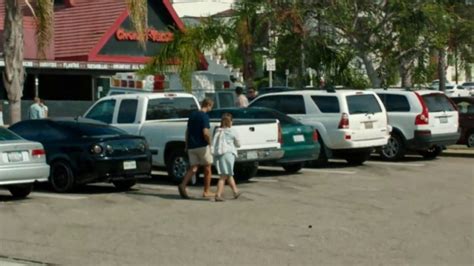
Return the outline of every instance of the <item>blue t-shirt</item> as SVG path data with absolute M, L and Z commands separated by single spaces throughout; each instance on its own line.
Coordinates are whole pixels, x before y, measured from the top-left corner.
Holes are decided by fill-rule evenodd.
M 210 129 L 209 117 L 206 112 L 199 111 L 195 111 L 190 115 L 187 126 L 188 136 L 187 143 L 189 149 L 199 148 L 209 145 L 205 139 L 203 133 L 203 129 L 206 128 Z

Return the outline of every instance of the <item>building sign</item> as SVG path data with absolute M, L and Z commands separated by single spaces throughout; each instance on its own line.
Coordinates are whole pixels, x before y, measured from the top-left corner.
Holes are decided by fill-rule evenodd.
M 171 32 L 161 32 L 154 29 L 149 29 L 147 30 L 147 34 L 146 36 L 148 41 L 156 42 L 158 43 L 171 42 L 173 39 L 173 33 Z M 117 40 L 122 41 L 138 41 L 139 37 L 137 32 L 129 32 L 122 28 L 120 28 L 116 31 L 115 35 Z
M 87 70 L 85 69 L 94 70 L 140 70 L 145 66 L 142 64 L 126 64 L 114 63 L 92 62 L 85 62 L 63 61 L 51 61 L 25 60 L 22 65 L 27 68 L 52 69 L 70 69 Z M 6 66 L 4 60 L 0 59 L 0 67 Z

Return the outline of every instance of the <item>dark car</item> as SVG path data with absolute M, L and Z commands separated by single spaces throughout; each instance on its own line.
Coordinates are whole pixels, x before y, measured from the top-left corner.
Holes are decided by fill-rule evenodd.
M 318 158 L 320 150 L 320 146 L 317 133 L 313 127 L 305 125 L 294 119 L 278 111 L 272 109 L 256 107 L 257 108 L 231 108 L 215 109 L 208 113 L 210 118 L 215 119 L 220 119 L 223 113 L 230 113 L 235 119 L 278 119 L 281 127 L 282 139 L 282 148 L 284 151 L 284 156 L 275 162 L 271 162 L 282 166 L 286 171 L 291 173 L 298 172 L 303 166 L 304 162 L 315 160 Z
M 51 168 L 49 181 L 54 190 L 58 192 L 65 192 L 71 190 L 75 185 L 105 181 L 112 182 L 119 190 L 125 190 L 135 185 L 137 177 L 149 177 L 151 173 L 151 155 L 146 141 L 143 137 L 130 135 L 120 129 L 96 121 L 85 119 L 74 119 L 47 119 L 22 121 L 12 125 L 9 129 L 26 139 L 42 143 L 46 152 L 46 159 Z
M 459 119 L 460 123 L 459 126 L 461 131 L 461 135 L 458 144 L 465 144 L 469 147 L 474 147 L 474 97 L 454 97 L 451 98 L 458 108 L 459 112 Z

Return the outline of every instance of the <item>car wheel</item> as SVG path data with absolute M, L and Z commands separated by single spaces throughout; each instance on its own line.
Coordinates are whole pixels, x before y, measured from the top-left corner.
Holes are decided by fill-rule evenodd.
M 30 184 L 24 184 L 14 185 L 8 186 L 8 189 L 14 198 L 24 198 L 28 196 L 31 192 L 33 188 L 33 183 L 28 183 Z
M 173 179 L 173 181 L 177 182 L 177 183 L 181 182 L 186 174 L 189 167 L 189 162 L 187 157 L 184 151 L 176 151 L 171 154 L 171 155 L 169 160 L 166 166 L 167 166 L 167 170 L 169 177 Z
M 234 177 L 238 180 L 247 180 L 255 176 L 258 170 L 258 162 L 248 162 L 244 163 L 241 163 L 235 164 L 234 171 Z
M 419 151 L 419 154 L 423 156 L 426 159 L 435 159 L 442 151 L 442 147 L 436 145 L 428 149 L 423 151 Z
M 397 134 L 391 134 L 390 139 L 389 137 L 387 145 L 383 146 L 380 153 L 382 159 L 389 161 L 396 161 L 404 157 L 406 151 L 404 143 L 401 137 Z
M 75 181 L 74 174 L 69 164 L 65 162 L 61 161 L 55 161 L 51 166 L 51 170 L 50 183 L 54 191 L 64 193 L 62 192 L 67 192 L 71 190 L 74 186 Z
M 320 152 L 318 157 L 319 158 L 310 162 L 310 165 L 314 167 L 322 167 L 327 166 L 328 162 L 328 157 L 327 157 L 325 145 L 321 138 L 320 137 L 318 141 L 320 145 Z
M 364 151 L 362 152 L 358 152 L 347 154 L 345 157 L 346 161 L 351 165 L 361 165 L 370 158 L 371 151 Z
M 116 180 L 112 181 L 112 182 L 117 189 L 121 191 L 126 191 L 128 190 L 136 184 L 136 180 L 135 179 L 131 179 L 129 180 Z
M 281 165 L 287 173 L 296 173 L 300 171 L 303 167 L 303 163 L 286 163 L 288 164 L 283 164 Z
M 474 147 L 474 132 L 470 132 L 467 137 L 467 146 L 470 147 Z

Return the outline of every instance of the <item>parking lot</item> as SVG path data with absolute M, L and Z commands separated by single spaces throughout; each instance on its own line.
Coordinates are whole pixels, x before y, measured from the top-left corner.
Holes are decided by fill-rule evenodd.
M 231 192 L 226 188 L 228 200 L 223 203 L 197 197 L 203 192 L 200 185 L 189 188 L 190 194 L 197 198 L 190 200 L 180 200 L 175 185 L 165 179 L 165 172 L 156 171 L 153 179 L 142 180 L 132 191 L 119 192 L 110 184 L 95 184 L 82 187 L 73 193 L 63 194 L 53 193 L 44 188 L 36 189 L 26 200 L 12 200 L 8 191 L 0 191 L 0 265 L 19 264 L 104 265 L 305 265 L 349 264 L 370 265 L 378 264 L 473 265 L 474 206 L 473 199 L 474 159 L 444 157 L 428 162 L 418 157 L 409 157 L 402 162 L 394 163 L 378 161 L 376 157 L 359 167 L 347 167 L 344 161 L 332 161 L 327 169 L 305 169 L 299 174 L 287 175 L 278 167 L 261 167 L 256 177 L 247 182 L 238 184 L 243 194 L 238 200 L 230 200 Z

